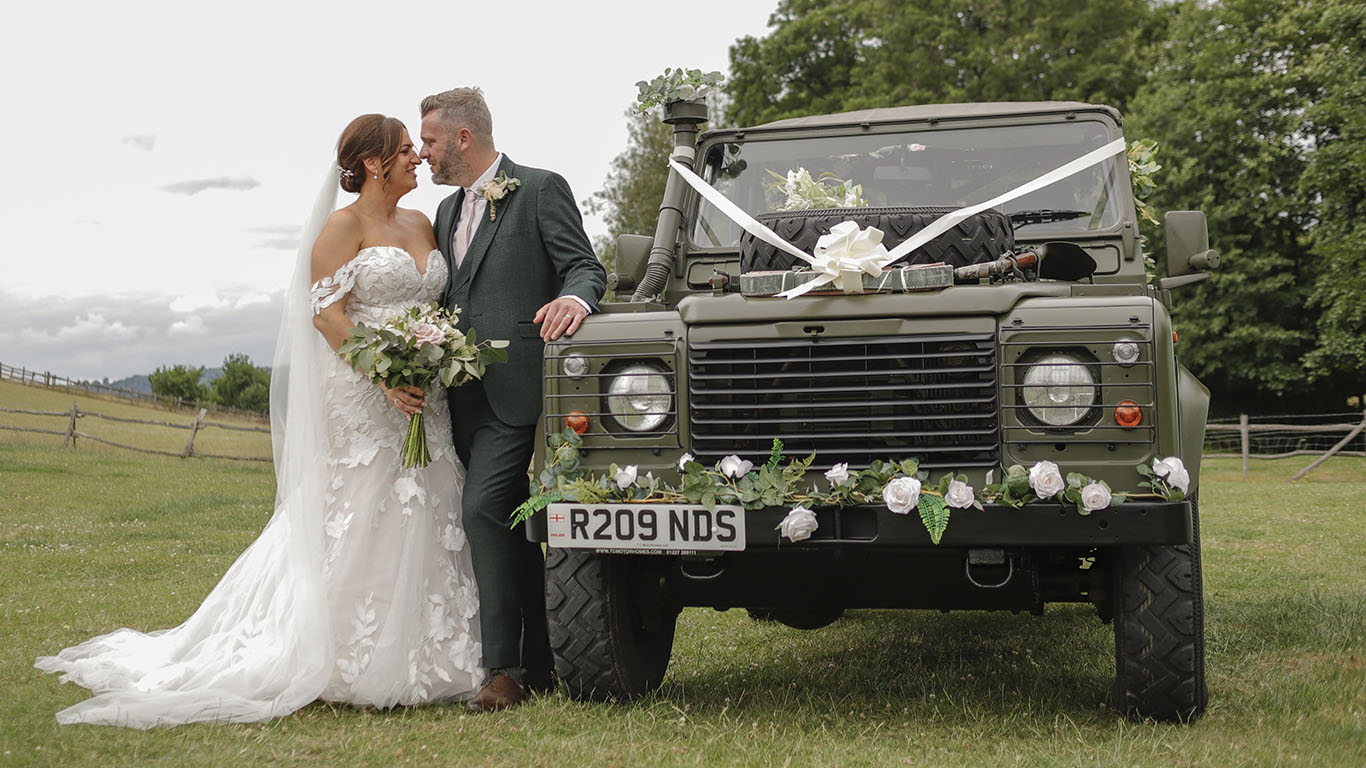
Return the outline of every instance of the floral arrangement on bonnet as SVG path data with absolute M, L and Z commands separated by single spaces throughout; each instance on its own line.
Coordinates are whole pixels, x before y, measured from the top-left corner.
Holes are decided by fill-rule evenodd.
M 791 509 L 778 526 L 781 535 L 793 542 L 807 539 L 818 526 L 813 507 L 882 504 L 893 514 L 906 515 L 916 511 L 934 544 L 940 543 L 953 509 L 983 509 L 984 500 L 1014 508 L 1051 499 L 1084 515 L 1124 502 L 1126 495 L 1113 493 L 1107 483 L 1071 471 L 1065 475 L 1054 461 L 1040 461 L 1028 468 L 1018 464 L 1007 467 L 1002 482 L 993 484 L 993 472 L 987 472 L 987 485 L 974 490 L 965 475 L 949 472 L 932 481 L 915 459 L 875 461 L 864 470 L 850 471 L 847 463 L 835 463 L 824 475 L 828 489 L 818 486 L 799 487 L 817 455 L 784 462 L 782 441 L 775 439 L 768 461 L 760 466 L 734 455 L 725 457 L 709 469 L 686 453 L 679 459 L 680 485 L 674 486 L 648 472 L 641 476 L 636 465 L 611 464 L 605 474 L 595 476 L 582 471 L 579 455 L 581 436 L 569 429 L 551 437 L 551 452 L 541 473 L 532 482 L 531 497 L 514 511 L 511 524 L 520 524 L 553 502 L 564 501 L 587 503 L 621 502 L 696 503 L 712 509 L 719 504 L 737 504 L 749 509 L 788 505 Z M 1180 458 L 1172 456 L 1136 468 L 1142 479 L 1137 485 L 1151 491 L 1142 495 L 1172 501 L 1184 500 L 1191 479 Z

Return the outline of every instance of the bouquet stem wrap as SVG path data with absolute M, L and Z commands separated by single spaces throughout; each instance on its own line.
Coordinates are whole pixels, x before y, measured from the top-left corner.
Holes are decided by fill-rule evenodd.
M 402 465 L 407 468 L 429 466 L 431 459 L 428 447 L 425 426 L 422 411 L 410 417 L 409 425 L 402 451 Z

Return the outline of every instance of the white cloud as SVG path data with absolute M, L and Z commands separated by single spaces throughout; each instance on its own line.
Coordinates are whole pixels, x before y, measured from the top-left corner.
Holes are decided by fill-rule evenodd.
M 247 293 L 238 298 L 233 305 L 233 309 L 241 309 L 253 306 L 267 304 L 271 302 L 271 297 L 263 293 Z
M 169 306 L 172 311 L 179 312 L 192 312 L 204 309 L 216 309 L 228 306 L 227 302 L 220 298 L 214 286 L 205 285 L 178 296 L 170 302 Z
M 172 336 L 201 336 L 207 334 L 208 330 L 201 315 L 191 315 L 183 319 L 175 321 L 169 326 L 168 334 Z

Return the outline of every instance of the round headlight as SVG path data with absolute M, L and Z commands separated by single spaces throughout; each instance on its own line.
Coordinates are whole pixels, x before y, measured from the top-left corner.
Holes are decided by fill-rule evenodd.
M 1023 378 L 1022 397 L 1030 413 L 1042 423 L 1051 426 L 1070 426 L 1082 420 L 1094 406 L 1096 399 L 1095 380 L 1088 366 L 1073 356 L 1054 352 L 1034 362 L 1026 371 Z
M 657 429 L 663 425 L 669 417 L 672 394 L 669 380 L 662 369 L 650 364 L 638 363 L 627 366 L 616 373 L 609 383 L 607 400 L 608 412 L 621 427 L 634 432 L 643 432 Z

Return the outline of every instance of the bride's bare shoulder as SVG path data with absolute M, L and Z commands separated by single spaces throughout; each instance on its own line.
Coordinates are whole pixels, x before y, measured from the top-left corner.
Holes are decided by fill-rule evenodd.
M 360 248 L 363 238 L 363 229 L 360 217 L 348 207 L 333 211 L 314 244 L 311 256 L 311 270 L 315 281 L 331 274 L 355 257 Z

